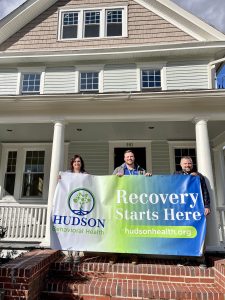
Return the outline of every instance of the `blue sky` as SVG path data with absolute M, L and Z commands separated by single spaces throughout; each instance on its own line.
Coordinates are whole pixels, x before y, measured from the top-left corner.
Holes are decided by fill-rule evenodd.
M 174 0 L 172 1 L 176 3 L 185 9 L 188 10 L 197 16 L 204 20 L 211 25 L 224 32 L 225 34 L 225 0 Z M 23 0 L 0 0 L 0 19 L 2 18 L 10 12 L 20 5 L 26 1 Z

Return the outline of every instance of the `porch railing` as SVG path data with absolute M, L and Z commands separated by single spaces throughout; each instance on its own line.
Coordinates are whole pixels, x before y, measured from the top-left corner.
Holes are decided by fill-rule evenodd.
M 3 242 L 17 241 L 20 242 L 42 242 L 45 237 L 46 231 L 47 207 L 47 205 L 27 205 L 13 204 L 15 205 L 9 204 L 0 204 L 0 224 L 2 231 L 5 231 L 4 237 L 0 240 Z
M 225 245 L 225 206 L 221 207 L 218 207 L 217 209 L 219 213 L 219 226 L 220 238 L 221 242 Z

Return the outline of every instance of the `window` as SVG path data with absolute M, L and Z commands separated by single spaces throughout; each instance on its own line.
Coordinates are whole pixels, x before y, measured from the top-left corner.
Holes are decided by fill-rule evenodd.
M 22 94 L 39 94 L 40 92 L 40 82 L 41 74 L 39 73 L 29 73 L 27 74 L 23 74 L 22 77 L 22 86 L 21 90 Z
M 0 164 L 3 168 L 0 168 L 0 199 L 8 201 L 17 201 L 21 203 L 37 203 L 36 200 L 40 203 L 46 203 L 48 195 L 49 174 L 51 159 L 51 144 L 25 143 L 2 143 L 1 159 Z
M 23 176 L 22 192 L 22 196 L 28 197 L 32 196 L 34 197 L 39 196 L 37 197 L 42 197 L 43 192 L 44 172 L 44 164 L 45 152 L 43 151 L 27 151 L 26 154 L 25 168 Z
M 63 13 L 63 17 L 62 36 L 63 39 L 77 38 L 78 28 L 78 12 L 69 12 L 67 13 Z
M 100 12 L 98 11 L 86 11 L 85 14 L 85 25 L 84 36 L 85 38 L 90 37 L 99 37 L 100 31 Z
M 141 77 L 141 88 L 145 90 L 146 89 L 152 89 L 156 88 L 157 89 L 161 89 L 161 74 L 160 70 L 154 69 L 148 69 L 146 70 L 142 70 Z
M 97 72 L 81 72 L 80 75 L 80 91 L 98 91 L 99 89 L 99 73 Z
M 122 10 L 120 9 L 116 10 L 107 10 L 107 36 L 122 36 Z
M 15 182 L 16 172 L 17 153 L 17 152 L 18 151 L 9 151 L 8 154 L 7 165 L 4 182 L 4 195 L 13 195 L 14 193 Z
M 85 9 L 62 11 L 60 15 L 60 20 L 61 24 L 59 34 L 59 39 L 74 39 L 93 38 L 116 37 L 127 37 L 127 7 L 112 7 L 109 8 Z
M 196 153 L 195 148 L 176 148 L 175 150 L 174 148 L 175 165 L 175 170 L 177 171 L 181 170 L 180 163 L 181 157 L 186 156 L 190 156 L 192 158 L 193 164 L 193 170 L 195 171 L 197 170 L 196 157 Z

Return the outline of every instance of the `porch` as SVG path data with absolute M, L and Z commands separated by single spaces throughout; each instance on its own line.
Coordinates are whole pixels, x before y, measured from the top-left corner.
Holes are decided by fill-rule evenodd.
M 111 175 L 115 165 L 115 150 L 122 148 L 143 148 L 145 155 L 145 168 L 155 174 L 170 174 L 174 172 L 182 154 L 190 154 L 195 156 L 198 171 L 206 176 L 211 198 L 211 213 L 207 220 L 208 226 L 206 244 L 208 251 L 224 251 L 225 201 L 225 168 L 224 149 L 225 145 L 224 90 L 206 90 L 202 91 L 184 91 L 149 93 L 131 93 L 68 95 L 47 95 L 7 96 L 1 101 L 0 122 L 1 152 L 0 175 L 0 190 L 1 226 L 7 230 L 0 244 L 23 245 L 22 242 L 38 246 L 49 246 L 50 211 L 59 171 L 69 169 L 70 158 L 77 152 L 85 159 L 85 167 L 90 174 L 99 175 Z M 34 175 L 29 172 L 29 162 L 28 152 L 39 156 L 41 163 L 35 163 L 38 170 Z M 41 179 L 40 186 L 31 193 L 24 182 L 29 182 L 31 175 L 36 179 Z M 12 172 L 7 172 L 9 153 L 17 152 L 16 163 Z M 13 192 L 5 193 L 5 183 L 6 173 L 13 181 Z M 135 158 L 139 163 L 140 157 Z

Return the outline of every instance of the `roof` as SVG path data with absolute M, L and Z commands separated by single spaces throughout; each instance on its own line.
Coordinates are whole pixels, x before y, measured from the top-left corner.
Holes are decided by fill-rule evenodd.
M 173 2 L 169 0 L 134 0 L 134 1 L 155 13 L 182 30 L 192 36 L 199 41 L 225 41 L 225 34 L 224 34 L 213 27 L 209 25 L 192 14 L 186 11 Z M 3 19 L 0 22 L 0 44 L 2 43 L 35 18 L 51 6 L 57 2 L 57 0 L 28 0 L 16 9 Z

